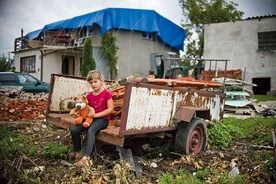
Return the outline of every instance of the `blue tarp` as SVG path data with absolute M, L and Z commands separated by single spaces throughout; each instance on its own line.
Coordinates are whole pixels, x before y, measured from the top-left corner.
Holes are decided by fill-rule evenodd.
M 79 28 L 96 24 L 101 27 L 101 35 L 107 31 L 113 28 L 118 29 L 123 29 L 133 31 L 154 32 L 165 42 L 172 47 L 179 50 L 184 50 L 184 41 L 186 37 L 186 33 L 184 29 L 167 19 L 157 13 L 156 11 L 152 10 L 129 9 L 121 8 L 109 8 L 97 11 L 83 15 L 74 17 L 69 19 L 59 21 L 52 23 L 46 25 L 41 29 L 31 32 L 27 34 L 29 40 L 36 39 L 39 35 L 45 31 L 50 30 L 68 29 L 72 29 Z

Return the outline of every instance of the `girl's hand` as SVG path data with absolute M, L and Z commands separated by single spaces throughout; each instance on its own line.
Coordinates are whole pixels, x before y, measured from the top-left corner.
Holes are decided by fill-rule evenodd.
M 80 116 L 80 115 L 79 111 L 78 111 L 74 113 L 73 117 L 75 118 L 79 116 Z

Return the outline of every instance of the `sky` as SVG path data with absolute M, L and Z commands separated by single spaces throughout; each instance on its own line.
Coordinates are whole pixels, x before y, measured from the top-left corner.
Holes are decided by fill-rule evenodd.
M 61 20 L 70 18 L 106 8 L 118 8 L 116 7 L 124 8 L 147 9 L 153 10 L 180 26 L 181 22 L 185 18 L 182 13 L 178 0 L 0 0 L 0 55 L 12 58 L 14 54 L 12 54 L 15 38 L 21 37 L 21 29 L 23 29 L 24 35 L 28 33 L 44 27 L 44 25 Z M 237 9 L 245 13 L 243 18 L 276 14 L 276 0 L 231 0 L 239 4 Z

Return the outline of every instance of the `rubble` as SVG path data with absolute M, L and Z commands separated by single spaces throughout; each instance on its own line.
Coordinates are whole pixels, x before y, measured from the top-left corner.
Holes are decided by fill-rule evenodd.
M 271 103 L 276 104 L 273 102 L 265 102 L 270 104 L 270 106 L 268 106 L 262 103 L 258 103 L 256 99 L 254 98 L 254 94 L 252 90 L 247 89 L 246 87 L 250 86 L 252 87 L 257 85 L 249 83 L 248 83 L 239 79 L 227 78 L 225 78 L 225 109 L 225 115 L 230 114 L 228 113 L 233 113 L 236 115 L 246 115 L 255 116 L 257 112 L 260 116 L 264 117 L 271 116 L 275 116 L 276 112 L 271 107 Z M 224 80 L 223 76 L 220 78 L 213 78 L 212 81 L 222 84 Z
M 35 94 L 23 92 L 19 87 L 0 87 L 0 121 L 26 122 L 36 120 L 46 121 L 46 113 L 48 97 L 48 93 L 41 93 Z M 227 78 L 225 81 L 226 92 L 225 109 L 225 114 L 233 113 L 237 115 L 248 115 L 255 116 L 255 112 L 264 117 L 269 116 L 275 116 L 276 102 L 258 103 L 255 101 L 253 92 L 245 88 L 247 86 L 254 86 L 254 84 L 247 83 L 238 79 L 231 79 Z M 122 112 L 123 100 L 126 82 L 135 82 L 148 83 L 173 87 L 184 87 L 200 89 L 206 88 L 209 89 L 214 89 L 222 87 L 223 82 L 223 78 L 214 78 L 212 81 L 196 80 L 190 77 L 175 79 L 156 79 L 150 75 L 148 76 L 132 78 L 131 77 L 119 80 L 106 87 L 112 92 L 114 101 L 114 110 L 111 116 L 110 124 L 119 125 L 120 121 L 120 117 Z
M 27 121 L 40 120 L 45 121 L 46 119 L 46 110 L 48 98 L 48 94 L 46 93 L 33 94 L 29 93 L 25 93 L 21 91 L 16 93 L 9 91 L 4 92 L 6 93 L 0 93 L 0 121 L 27 122 Z M 11 94 L 13 94 L 12 96 L 11 98 Z M 13 95 L 16 94 L 15 96 Z

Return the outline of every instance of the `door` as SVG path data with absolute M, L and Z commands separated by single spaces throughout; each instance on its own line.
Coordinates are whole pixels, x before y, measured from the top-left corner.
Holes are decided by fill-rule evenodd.
M 61 73 L 67 75 L 74 75 L 74 57 L 72 56 L 63 56 L 62 63 L 62 67 L 61 71 L 62 69 Z

